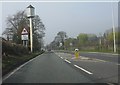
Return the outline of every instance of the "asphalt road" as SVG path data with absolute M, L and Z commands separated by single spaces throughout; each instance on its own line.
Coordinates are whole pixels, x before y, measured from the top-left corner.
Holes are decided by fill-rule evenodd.
M 95 58 L 107 61 L 111 62 L 116 63 L 120 63 L 120 62 L 118 62 L 119 58 L 118 60 L 118 55 L 113 54 L 101 53 L 89 53 L 85 52 L 87 53 L 80 53 L 80 56 L 83 56 L 91 58 Z
M 55 53 L 60 56 L 62 56 L 60 57 L 64 60 L 68 60 L 70 63 L 78 66 L 85 69 L 86 70 L 92 73 L 94 73 L 90 76 L 94 77 L 94 81 L 101 83 L 118 83 L 118 68 L 119 64 L 115 62 L 113 62 L 114 58 L 117 58 L 116 57 L 116 56 L 114 57 L 114 55 L 106 54 L 101 54 L 101 55 L 97 53 L 88 53 L 84 54 L 86 53 L 79 55 L 81 56 L 77 59 L 75 57 L 73 54 L 59 52 Z M 83 72 L 87 74 L 84 70 Z M 83 56 L 80 55 L 85 55 Z M 103 55 L 105 56 L 102 56 Z
M 64 61 L 54 53 L 51 53 L 47 52 L 49 53 L 44 53 L 44 54 L 37 57 L 36 58 L 25 65 L 13 72 L 12 73 L 8 78 L 8 76 L 4 77 L 4 79 L 3 83 L 92 83 L 96 81 L 92 81 L 92 79 L 86 75 L 85 75 L 80 71 L 74 67 L 73 67 Z

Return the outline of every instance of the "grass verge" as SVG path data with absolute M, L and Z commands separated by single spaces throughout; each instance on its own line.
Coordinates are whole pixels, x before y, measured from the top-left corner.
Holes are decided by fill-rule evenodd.
M 20 55 L 22 56 L 18 55 L 20 56 L 12 55 L 2 56 L 2 76 L 6 75 L 7 74 L 11 71 L 13 70 L 24 63 L 33 58 L 34 58 L 39 55 L 43 53 L 43 51 L 39 52 L 37 52 L 31 53 L 27 55 Z

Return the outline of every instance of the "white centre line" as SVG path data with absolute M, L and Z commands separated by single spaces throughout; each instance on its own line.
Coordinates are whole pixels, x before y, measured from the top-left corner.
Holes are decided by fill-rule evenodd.
M 71 62 L 65 59 L 66 62 L 71 63 Z
M 77 65 L 73 65 L 76 67 L 89 74 L 94 74 L 82 68 Z

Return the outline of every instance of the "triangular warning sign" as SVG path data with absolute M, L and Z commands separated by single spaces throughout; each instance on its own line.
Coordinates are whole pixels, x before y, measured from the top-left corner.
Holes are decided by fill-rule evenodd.
M 27 36 L 28 33 L 26 29 L 25 28 L 23 29 L 21 34 L 25 35 L 26 34 Z

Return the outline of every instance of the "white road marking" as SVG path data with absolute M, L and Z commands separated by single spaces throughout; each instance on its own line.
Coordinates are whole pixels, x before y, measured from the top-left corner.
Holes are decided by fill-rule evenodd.
M 60 55 L 54 52 L 54 54 L 56 54 L 59 58 L 60 56 Z
M 10 77 L 12 75 L 17 71 L 30 62 L 37 58 L 38 58 L 39 54 L 38 56 L 34 58 L 23 64 L 14 70 L 9 74 L 5 77 L 4 76 L 3 81 Z M 40 56 L 44 54 L 45 53 L 41 54 Z
M 109 55 L 118 55 L 120 54 L 109 53 L 97 52 L 87 52 L 90 53 L 97 53 Z
M 63 59 L 63 57 L 59 57 L 62 59 Z
M 93 59 L 103 62 L 110 62 L 105 60 L 95 58 L 93 58 Z
M 66 62 L 71 63 L 71 62 L 65 59 Z
M 64 58 L 62 57 L 58 54 L 54 52 L 56 55 L 62 59 Z
M 114 85 L 115 84 L 109 83 L 106 84 L 110 85 Z
M 120 64 L 116 64 L 119 65 L 120 65 Z
M 76 67 L 89 74 L 94 74 L 82 68 L 77 65 L 73 65 Z

